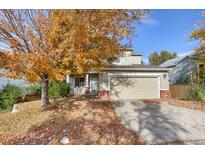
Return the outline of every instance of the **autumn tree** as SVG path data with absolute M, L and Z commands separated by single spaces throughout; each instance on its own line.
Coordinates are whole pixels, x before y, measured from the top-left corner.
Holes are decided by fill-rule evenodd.
M 172 53 L 166 50 L 162 50 L 158 55 L 158 52 L 154 52 L 149 55 L 149 62 L 151 65 L 155 65 L 157 66 L 163 63 L 168 60 L 176 57 L 177 55 L 176 53 Z
M 134 29 L 134 25 L 141 22 L 146 17 L 147 11 L 143 10 L 0 10 L 0 43 L 1 47 L 0 56 L 1 65 L 4 71 L 4 75 L 8 77 L 26 80 L 30 82 L 41 82 L 41 104 L 43 108 L 49 104 L 48 93 L 48 84 L 50 79 L 64 80 L 66 74 L 74 72 L 82 73 L 91 69 L 100 69 L 113 60 L 122 52 L 122 47 L 119 42 L 124 39 L 131 40 Z
M 198 23 L 196 29 L 192 31 L 191 35 L 190 36 L 191 39 L 194 40 L 198 40 L 199 42 L 198 46 L 194 51 L 192 55 L 193 61 L 197 62 L 201 67 L 199 69 L 199 79 L 200 77 L 203 82 L 204 82 L 205 78 L 205 21 L 203 21 Z M 205 12 L 202 12 L 202 16 L 205 16 Z

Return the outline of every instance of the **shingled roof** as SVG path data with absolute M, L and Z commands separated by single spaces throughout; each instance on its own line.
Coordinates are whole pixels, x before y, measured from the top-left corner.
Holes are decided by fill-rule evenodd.
M 186 56 L 182 56 L 178 57 L 168 60 L 160 65 L 160 67 L 168 68 L 171 67 L 175 66 L 186 58 L 190 56 L 188 55 L 184 55 Z

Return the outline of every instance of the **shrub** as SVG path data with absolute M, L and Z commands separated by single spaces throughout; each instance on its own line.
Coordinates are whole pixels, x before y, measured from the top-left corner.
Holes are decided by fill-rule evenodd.
M 204 102 L 205 94 L 205 90 L 203 86 L 199 85 L 194 85 L 190 87 L 187 91 L 184 98 L 186 100 L 193 100 L 201 102 Z
M 60 85 L 58 81 L 50 81 L 49 86 L 49 98 L 56 98 L 60 96 Z
M 60 95 L 61 97 L 65 97 L 69 95 L 70 91 L 70 88 L 69 83 L 68 85 L 65 81 L 60 83 L 61 86 L 60 91 Z
M 5 109 L 9 109 L 12 108 L 12 107 L 14 104 L 19 102 L 22 95 L 22 91 L 24 91 L 19 87 L 14 85 L 8 84 L 7 85 L 3 87 L 2 91 L 0 92 L 0 96 L 1 108 Z
M 61 96 L 61 97 L 65 97 L 68 96 L 70 90 L 69 86 L 66 82 L 62 82 L 54 80 L 52 80 L 51 82 L 50 80 L 49 87 L 49 98 L 57 98 Z

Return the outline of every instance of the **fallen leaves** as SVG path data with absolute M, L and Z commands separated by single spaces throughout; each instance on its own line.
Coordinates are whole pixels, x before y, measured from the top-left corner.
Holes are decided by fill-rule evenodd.
M 53 101 L 49 108 L 43 111 L 40 110 L 39 102 L 37 101 L 22 103 L 20 106 L 20 112 L 13 115 L 10 113 L 4 113 L 0 114 L 0 144 L 60 144 L 60 140 L 66 135 L 69 139 L 69 144 L 137 144 L 144 144 L 144 142 L 138 135 L 124 127 L 124 126 L 121 122 L 116 115 L 112 106 L 110 102 L 98 102 L 92 101 L 88 99 L 84 98 L 66 98 Z

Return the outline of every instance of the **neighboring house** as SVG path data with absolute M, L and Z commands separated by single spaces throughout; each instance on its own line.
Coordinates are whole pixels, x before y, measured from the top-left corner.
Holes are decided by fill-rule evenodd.
M 160 67 L 168 68 L 170 69 L 169 76 L 170 84 L 182 83 L 186 83 L 192 73 L 197 70 L 197 63 L 193 62 L 193 60 L 190 55 L 185 55 L 187 56 L 182 56 L 175 58 L 169 60 L 160 65 Z
M 5 85 L 10 84 L 15 85 L 21 87 L 25 87 L 29 85 L 23 80 L 17 80 L 9 78 L 0 78 L 0 89 L 2 89 Z
M 169 96 L 169 84 L 168 73 L 169 69 L 165 68 L 162 68 L 154 66 L 146 65 L 142 65 L 142 61 L 141 57 L 142 55 L 138 53 L 133 53 L 132 50 L 124 51 L 124 54 L 117 59 L 113 64 L 105 68 L 101 72 L 91 71 L 81 75 L 73 75 L 67 76 L 67 82 L 71 85 L 71 94 L 91 94 L 98 95 L 102 99 L 137 99 L 156 98 L 165 97 Z
M 28 82 L 27 84 L 26 81 L 22 80 L 17 80 L 9 78 L 4 78 L 0 77 L 0 87 L 0 91 L 6 84 L 10 84 L 22 87 L 24 87 L 28 86 Z M 0 75 L 1 77 L 1 75 L 3 71 L 1 69 L 0 71 Z

